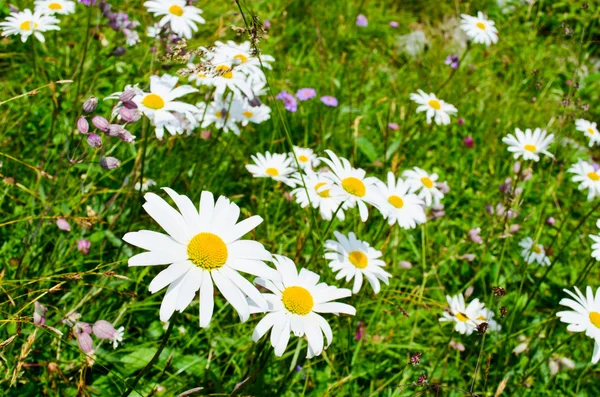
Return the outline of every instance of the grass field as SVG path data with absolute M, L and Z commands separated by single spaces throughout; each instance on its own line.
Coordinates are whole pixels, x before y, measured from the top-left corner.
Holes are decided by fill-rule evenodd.
M 74 4 L 74 12 L 38 20 L 25 16 L 13 24 L 18 32 L 0 38 L 0 304 L 0 395 L 15 396 L 592 396 L 600 395 L 597 349 L 600 344 L 600 292 L 575 314 L 567 314 L 566 290 L 599 288 L 598 247 L 592 248 L 600 214 L 599 133 L 593 122 L 600 117 L 599 5 L 591 1 L 362 1 L 250 0 L 190 3 L 204 11 L 192 30 L 179 19 L 147 35 L 162 18 L 135 0 Z M 484 12 L 484 34 L 497 27 L 498 41 L 488 46 L 471 39 L 461 27 L 461 14 L 475 16 Z M 521 158 L 515 160 L 504 137 L 536 127 L 554 136 L 549 145 L 517 137 Z M 353 234 L 373 248 L 336 255 L 336 233 Z M 35 7 L 33 0 L 0 1 L 0 20 Z M 185 18 L 191 12 L 183 0 L 156 0 L 170 18 Z M 283 255 L 334 287 L 307 286 L 312 275 L 303 270 L 295 287 L 289 262 L 271 255 Z M 437 115 L 449 109 L 449 123 L 430 122 L 413 99 L 419 89 L 429 95 L 421 105 Z M 412 185 L 403 195 L 383 196 L 389 172 Z M 353 169 L 350 176 L 328 163 L 326 150 L 348 160 Z M 228 41 L 247 44 L 245 56 L 212 47 Z M 262 165 L 250 156 L 265 152 L 284 154 L 286 159 Z M 296 152 L 292 146 L 312 149 L 320 165 Z M 228 198 L 234 205 L 218 200 L 213 212 L 207 192 Z M 255 333 L 268 322 L 274 328 L 259 340 Z M 318 311 L 333 330 L 329 347 L 327 327 L 316 320 Z M 389 220 L 393 213 L 409 223 L 404 227 Z M 426 177 L 404 173 L 416 167 L 426 171 Z M 447 297 L 465 297 L 467 308 Z M 307 195 L 311 201 L 303 208 L 296 201 Z M 354 278 L 355 274 L 365 274 L 361 287 Z M 386 266 L 377 268 L 377 250 Z M 177 78 L 178 95 L 169 96 Z M 229 242 L 241 237 L 254 243 Z

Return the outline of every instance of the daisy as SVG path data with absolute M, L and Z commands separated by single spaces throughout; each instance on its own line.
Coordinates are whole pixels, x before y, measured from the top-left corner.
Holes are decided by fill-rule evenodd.
M 290 157 L 295 156 L 301 169 L 305 170 L 306 169 L 312 169 L 320 164 L 320 160 L 313 150 L 309 148 L 302 148 L 294 145 L 293 149 L 293 153 L 294 154 L 290 153 Z M 294 160 L 293 164 L 296 165 L 296 163 Z
M 361 219 L 364 223 L 368 218 L 368 210 L 366 203 L 373 203 L 373 197 L 378 179 L 374 177 L 366 177 L 366 172 L 361 169 L 357 169 L 352 167 L 347 159 L 339 157 L 330 150 L 325 150 L 329 158 L 321 158 L 331 169 L 332 173 L 328 174 L 331 183 L 320 189 L 330 189 L 330 195 L 348 203 L 348 208 L 353 208 L 358 205 Z
M 58 14 L 64 15 L 71 14 L 75 12 L 75 2 L 68 0 L 35 0 L 35 10 L 47 15 Z
M 33 12 L 29 9 L 25 9 L 24 11 L 11 13 L 4 22 L 0 22 L 0 27 L 3 31 L 2 36 L 16 35 L 21 34 L 21 41 L 24 42 L 33 34 L 40 42 L 44 42 L 45 39 L 42 33 L 50 30 L 61 30 L 57 25 L 60 22 L 55 17 L 43 14 L 40 10 L 36 10 Z
M 572 178 L 572 182 L 579 182 L 578 190 L 583 190 L 588 189 L 588 194 L 587 198 L 589 202 L 597 196 L 600 196 L 600 176 L 595 169 L 593 165 L 583 160 L 579 159 L 577 163 L 572 165 L 568 170 L 569 173 L 575 174 Z
M 452 105 L 438 98 L 433 93 L 427 94 L 419 88 L 418 93 L 411 93 L 409 98 L 421 106 L 417 106 L 416 112 L 418 113 L 426 111 L 426 116 L 427 122 L 429 125 L 435 116 L 435 123 L 439 125 L 445 125 L 450 124 L 450 115 L 456 115 L 457 109 Z
M 592 257 L 596 259 L 596 260 L 600 260 L 600 235 L 591 235 L 590 233 L 589 237 L 595 242 L 592 245 Z M 600 220 L 598 220 L 596 224 L 596 225 L 600 230 Z
M 271 110 L 269 106 L 262 104 L 258 106 L 252 106 L 246 98 L 244 98 L 240 112 L 239 118 L 242 126 L 246 126 L 250 123 L 259 124 L 269 119 Z
M 198 290 L 200 291 L 200 310 L 199 321 L 201 327 L 208 327 L 213 316 L 214 302 L 214 284 L 238 313 L 242 322 L 247 320 L 250 313 L 247 298 L 260 308 L 267 310 L 267 303 L 260 293 L 252 284 L 239 274 L 240 271 L 268 279 L 280 280 L 280 274 L 263 262 L 271 260 L 271 256 L 259 242 L 240 238 L 263 222 L 261 217 L 253 216 L 238 222 L 240 208 L 221 195 L 215 203 L 213 193 L 206 191 L 202 192 L 198 211 L 189 198 L 168 188 L 163 188 L 176 204 L 178 211 L 154 193 L 146 193 L 143 208 L 169 235 L 146 230 L 128 233 L 122 239 L 128 243 L 150 251 L 132 256 L 128 262 L 130 266 L 170 265 L 156 276 L 149 285 L 150 292 L 154 293 L 168 287 L 160 308 L 160 321 L 167 322 L 175 310 L 182 312 L 193 300 Z
M 518 245 L 523 248 L 521 254 L 525 260 L 529 265 L 535 261 L 542 266 L 546 266 L 550 265 L 550 259 L 546 255 L 543 245 L 535 243 L 530 237 L 525 237 Z
M 405 179 L 405 183 L 410 187 L 409 193 L 417 193 L 418 197 L 424 200 L 427 207 L 429 207 L 433 204 L 437 206 L 445 195 L 436 187 L 436 182 L 439 177 L 436 173 L 430 174 L 423 170 L 417 167 L 413 167 L 413 170 L 407 170 L 402 173 L 402 175 Z
M 554 134 L 547 135 L 545 130 L 537 128 L 533 131 L 530 129 L 526 129 L 524 134 L 520 129 L 516 128 L 515 131 L 515 135 L 509 134 L 501 140 L 508 145 L 508 151 L 514 153 L 513 158 L 517 159 L 522 156 L 524 160 L 533 160 L 537 162 L 540 158 L 538 154 L 542 153 L 552 158 L 554 157 L 548 150 L 549 145 L 553 142 Z
M 327 240 L 324 245 L 326 252 L 324 257 L 330 261 L 329 266 L 333 272 L 337 272 L 336 277 L 336 281 L 345 278 L 346 283 L 354 279 L 352 294 L 358 293 L 362 285 L 364 276 L 370 284 L 376 295 L 380 290 L 380 280 L 389 285 L 390 274 L 383 270 L 386 265 L 384 261 L 380 259 L 383 253 L 373 248 L 366 242 L 357 239 L 354 233 L 350 232 L 347 237 L 336 231 L 333 232 L 337 240 Z
M 481 315 L 485 305 L 475 298 L 467 307 L 462 293 L 455 296 L 446 296 L 450 311 L 442 313 L 443 317 L 439 318 L 439 322 L 455 322 L 455 331 L 456 331 L 462 334 L 471 335 L 482 320 L 478 319 Z
M 275 60 L 272 56 L 261 53 L 259 58 L 253 54 L 253 50 L 250 41 L 238 44 L 231 40 L 226 43 L 215 41 L 215 45 L 212 51 L 211 63 L 218 64 L 228 63 L 235 67 L 236 65 L 238 70 L 246 72 L 250 74 L 258 73 L 260 75 L 264 76 L 261 66 L 262 61 L 262 66 L 268 69 L 272 69 L 271 63 L 275 61 Z
M 295 180 L 298 187 L 290 193 L 296 198 L 296 202 L 304 209 L 310 205 L 314 208 L 318 208 L 322 218 L 327 221 L 331 220 L 334 213 L 341 222 L 345 219 L 344 210 L 348 207 L 348 202 L 344 202 L 338 197 L 332 197 L 330 191 L 327 187 L 330 182 L 331 176 L 326 172 L 316 173 L 310 169 L 307 169 L 305 174 L 301 177 L 298 173 L 294 175 L 293 179 Z
M 214 123 L 215 128 L 227 132 L 231 131 L 238 136 L 240 135 L 240 130 L 238 124 L 240 120 L 241 110 L 242 106 L 239 100 L 235 99 L 231 94 L 224 98 L 219 96 L 217 96 L 208 106 L 203 102 L 197 104 L 198 112 L 198 122 L 201 122 L 201 127 L 206 128 Z
M 178 101 L 174 101 L 175 99 L 190 93 L 199 91 L 189 85 L 185 85 L 174 88 L 178 81 L 178 77 L 165 74 L 161 77 L 155 76 L 151 76 L 150 81 L 150 93 L 143 92 L 137 93 L 133 100 L 136 104 L 141 112 L 149 118 L 155 127 L 157 139 L 163 139 L 165 127 L 172 135 L 183 132 L 178 119 L 172 112 L 177 112 L 185 114 L 187 118 L 194 119 L 198 109 L 193 105 Z
M 154 180 L 147 178 L 143 178 L 142 182 L 139 181 L 135 183 L 134 188 L 136 191 L 140 191 L 144 192 L 148 190 L 152 187 L 156 185 L 156 183 Z
M 480 44 L 484 44 L 488 46 L 498 41 L 498 29 L 494 26 L 495 22 L 488 19 L 486 17 L 482 12 L 478 12 L 477 17 L 462 14 L 461 28 L 473 42 Z
M 260 153 L 251 156 L 251 157 L 255 164 L 247 164 L 246 169 L 256 178 L 270 178 L 282 182 L 291 187 L 296 187 L 296 181 L 290 178 L 295 171 L 292 165 L 292 159 L 287 156 L 287 154 L 272 154 L 267 151 L 264 155 Z
M 270 341 L 275 350 L 275 356 L 282 356 L 288 344 L 291 332 L 298 337 L 305 336 L 308 342 L 307 359 L 320 355 L 324 349 L 330 345 L 333 339 L 332 329 L 328 323 L 319 313 L 326 313 L 356 315 L 356 309 L 348 304 L 332 301 L 350 296 L 351 292 L 347 289 L 342 289 L 319 282 L 320 276 L 313 272 L 304 268 L 298 272 L 296 266 L 292 260 L 284 256 L 274 255 L 274 263 L 280 275 L 281 281 L 270 281 L 259 277 L 255 282 L 272 292 L 263 294 L 269 305 L 268 313 L 257 325 L 251 338 L 256 342 L 271 329 Z M 323 335 L 327 341 L 325 345 Z
M 600 144 L 600 133 L 597 127 L 597 123 L 588 121 L 583 119 L 579 119 L 575 122 L 577 130 L 583 132 L 585 136 L 586 136 L 590 139 L 589 143 L 589 147 L 591 147 L 595 144 Z
M 592 358 L 592 363 L 595 364 L 600 360 L 600 288 L 596 290 L 595 297 L 591 287 L 587 286 L 585 295 L 576 287 L 574 287 L 576 294 L 566 289 L 563 290 L 575 300 L 568 298 L 563 298 L 558 304 L 568 307 L 573 310 L 557 312 L 557 315 L 562 322 L 569 324 L 567 330 L 571 332 L 585 332 L 585 335 L 595 340 Z
M 155 0 L 151 1 L 147 1 L 143 4 L 148 10 L 156 16 L 163 16 L 158 24 L 161 28 L 169 24 L 172 32 L 186 39 L 191 39 L 193 32 L 199 31 L 195 23 L 205 24 L 205 20 L 200 16 L 202 10 L 193 6 L 187 5 L 185 0 Z
M 378 207 L 390 225 L 396 223 L 404 229 L 409 229 L 414 228 L 419 224 L 426 222 L 425 206 L 425 202 L 415 194 L 410 192 L 412 186 L 400 178 L 396 179 L 393 172 L 388 173 L 387 185 L 382 182 L 378 184 L 378 192 L 379 194 Z

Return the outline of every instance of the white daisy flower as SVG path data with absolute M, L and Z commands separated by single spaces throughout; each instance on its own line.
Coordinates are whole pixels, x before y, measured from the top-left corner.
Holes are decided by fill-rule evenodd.
M 330 189 L 330 195 L 343 201 L 348 202 L 348 208 L 353 208 L 358 205 L 361 219 L 364 223 L 368 218 L 368 210 L 366 203 L 373 204 L 376 185 L 379 180 L 374 177 L 366 177 L 366 172 L 361 169 L 357 169 L 352 167 L 347 159 L 337 156 L 330 150 L 326 150 L 326 152 L 331 159 L 321 158 L 330 168 L 332 172 L 326 175 L 330 178 L 330 184 L 320 189 Z
M 600 235 L 594 235 L 590 234 L 589 236 L 594 242 L 591 247 L 592 249 L 592 257 L 596 259 L 596 260 L 600 260 Z M 598 220 L 596 224 L 596 225 L 600 230 L 600 220 Z
M 185 0 L 154 0 L 145 2 L 144 6 L 157 17 L 162 16 L 158 24 L 162 28 L 168 23 L 172 32 L 186 39 L 191 39 L 194 32 L 198 31 L 196 23 L 204 24 L 205 20 L 200 15 L 203 11 L 196 7 L 187 4 Z
M 426 223 L 425 202 L 415 194 L 411 192 L 411 185 L 400 178 L 396 179 L 393 172 L 388 173 L 387 185 L 382 182 L 378 184 L 378 193 L 379 197 L 377 206 L 390 225 L 396 223 L 404 229 L 410 229 L 414 228 L 419 224 Z
M 197 104 L 198 112 L 198 122 L 201 122 L 201 127 L 206 128 L 213 124 L 216 129 L 223 129 L 224 133 L 230 131 L 239 136 L 240 134 L 240 129 L 238 125 L 241 107 L 240 101 L 230 94 L 225 98 L 218 96 L 211 102 L 207 105 L 203 102 Z
M 524 134 L 520 129 L 516 128 L 515 131 L 515 135 L 509 134 L 501 140 L 509 146 L 508 151 L 514 153 L 513 158 L 517 159 L 522 156 L 524 160 L 533 160 L 537 162 L 540 158 L 538 154 L 542 153 L 552 158 L 555 157 L 548 151 L 549 145 L 553 142 L 554 134 L 547 135 L 545 130 L 537 128 L 533 131 L 530 129 L 526 129 Z
M 75 12 L 75 2 L 70 0 L 35 0 L 35 11 L 39 11 L 47 15 L 58 14 L 64 15 L 71 14 Z
M 134 186 L 135 191 L 140 191 L 144 192 L 148 190 L 152 187 L 156 185 L 156 183 L 154 180 L 147 178 L 143 178 L 143 179 L 140 184 L 140 181 L 137 181 Z
M 320 355 L 324 349 L 330 345 L 333 339 L 333 332 L 328 323 L 319 313 L 326 313 L 356 315 L 356 309 L 348 304 L 332 301 L 350 296 L 351 292 L 347 289 L 342 289 L 319 282 L 320 276 L 313 272 L 304 268 L 298 273 L 295 263 L 285 256 L 274 255 L 274 263 L 281 277 L 281 281 L 271 281 L 259 278 L 255 282 L 272 292 L 263 294 L 269 305 L 268 313 L 257 325 L 251 338 L 256 342 L 271 329 L 270 341 L 275 350 L 275 356 L 282 356 L 288 344 L 291 332 L 298 337 L 305 336 L 308 342 L 307 359 Z
M 267 302 L 253 285 L 239 274 L 240 271 L 268 279 L 280 280 L 280 274 L 263 262 L 271 260 L 271 256 L 259 242 L 239 239 L 261 223 L 263 219 L 259 216 L 253 216 L 238 222 L 240 208 L 221 195 L 215 204 L 213 194 L 207 191 L 202 192 L 198 211 L 189 198 L 168 188 L 163 188 L 177 205 L 177 211 L 155 193 L 146 193 L 143 208 L 169 235 L 146 230 L 128 233 L 122 239 L 128 243 L 150 251 L 129 258 L 129 266 L 171 265 L 156 276 L 149 285 L 150 292 L 154 293 L 168 286 L 167 290 L 160 308 L 160 321 L 168 321 L 175 310 L 182 312 L 191 302 L 200 289 L 200 327 L 208 327 L 212 318 L 214 305 L 214 284 L 238 313 L 242 322 L 248 319 L 250 312 L 246 297 L 263 310 L 267 310 Z
M 430 124 L 433 118 L 436 124 L 441 125 L 446 125 L 450 123 L 450 115 L 456 115 L 457 109 L 452 105 L 436 97 L 436 95 L 432 93 L 428 94 L 419 89 L 417 93 L 410 94 L 410 99 L 420 105 L 416 110 L 417 113 L 426 112 L 427 123 Z
M 291 187 L 296 187 L 296 180 L 291 178 L 292 174 L 296 171 L 292 165 L 292 159 L 287 156 L 287 154 L 281 154 L 266 152 L 264 155 L 260 153 L 251 156 L 251 157 L 255 164 L 247 164 L 246 169 L 256 178 L 270 178 L 282 182 Z
M 410 188 L 409 193 L 417 193 L 418 197 L 424 200 L 427 207 L 439 204 L 444 195 L 436 186 L 436 182 L 439 177 L 436 173 L 430 174 L 418 167 L 413 167 L 413 170 L 407 170 L 402 173 L 402 175 L 405 179 L 405 183 L 409 185 Z
M 240 112 L 239 118 L 242 126 L 246 126 L 250 123 L 259 124 L 269 119 L 270 119 L 270 115 L 271 109 L 269 106 L 262 104 L 258 106 L 252 106 L 246 98 L 244 98 L 242 104 L 242 108 Z
M 450 313 L 446 312 L 441 313 L 443 317 L 439 318 L 439 322 L 455 322 L 455 331 L 456 331 L 462 334 L 471 335 L 482 321 L 480 318 L 485 305 L 475 298 L 467 307 L 462 293 L 455 296 L 446 296 L 450 311 Z
M 320 160 L 313 150 L 309 148 L 305 148 L 294 146 L 293 151 L 300 166 L 300 168 L 304 170 L 309 169 L 313 169 L 320 164 Z M 294 160 L 293 164 L 296 165 L 296 163 Z M 292 157 L 292 153 L 290 153 L 290 157 Z
M 318 208 L 322 218 L 327 221 L 331 220 L 334 213 L 341 222 L 345 219 L 344 210 L 348 207 L 348 202 L 344 202 L 338 197 L 332 197 L 328 187 L 332 176 L 322 172 L 316 173 L 308 168 L 302 177 L 297 173 L 293 177 L 298 187 L 290 193 L 296 198 L 296 202 L 304 209 L 310 205 L 314 208 Z M 306 183 L 306 189 L 304 186 Z
M 591 147 L 595 144 L 600 144 L 600 133 L 598 130 L 596 122 L 591 122 L 584 119 L 579 119 L 575 122 L 577 130 L 583 132 L 585 136 L 589 137 L 589 147 Z
M 178 112 L 184 114 L 186 118 L 195 119 L 194 113 L 198 113 L 198 109 L 193 105 L 178 101 L 173 100 L 190 93 L 199 91 L 189 85 L 185 85 L 175 88 L 178 81 L 178 77 L 165 74 L 161 77 L 155 76 L 151 76 L 150 81 L 150 93 L 140 92 L 133 99 L 141 112 L 149 118 L 155 127 L 157 139 L 163 139 L 165 127 L 172 135 L 183 132 L 183 128 L 177 128 L 181 124 L 173 112 Z
M 268 69 L 272 69 L 271 63 L 275 60 L 272 56 L 260 53 L 260 59 L 253 54 L 253 52 L 250 41 L 238 44 L 233 41 L 229 41 L 225 43 L 217 41 L 211 52 L 211 61 L 215 64 L 230 64 L 237 67 L 238 70 L 245 71 L 249 73 L 256 74 L 264 79 L 264 74 L 261 67 L 261 61 L 263 66 Z
M 26 9 L 20 12 L 14 12 L 9 15 L 6 20 L 0 23 L 0 27 L 3 31 L 1 36 L 17 35 L 21 35 L 21 41 L 24 42 L 33 34 L 40 42 L 44 42 L 45 39 L 42 33 L 50 30 L 61 30 L 58 26 L 59 20 L 52 16 L 43 14 L 39 9 L 33 12 L 29 9 Z
M 585 295 L 576 287 L 574 287 L 576 294 L 566 289 L 563 290 L 575 299 L 563 298 L 558 304 L 568 307 L 573 310 L 557 312 L 557 315 L 563 323 L 569 324 L 567 330 L 571 332 L 585 332 L 585 335 L 594 339 L 594 349 L 592 357 L 592 363 L 595 364 L 600 360 L 600 287 L 596 292 L 595 297 L 591 287 L 587 286 Z
M 197 84 L 201 83 L 215 87 L 215 96 L 223 96 L 228 88 L 230 90 L 238 97 L 242 97 L 242 94 L 248 98 L 253 98 L 254 94 L 250 85 L 247 75 L 242 72 L 238 67 L 223 63 L 224 64 L 215 65 L 213 73 L 208 75 L 209 79 L 197 78 Z
M 461 24 L 461 28 L 473 42 L 480 44 L 484 44 L 488 46 L 498 41 L 498 29 L 494 26 L 495 22 L 488 19 L 486 17 L 482 12 L 478 12 L 477 17 L 464 14 L 460 15 L 462 19 Z
M 327 240 L 324 245 L 326 252 L 324 257 L 330 261 L 329 266 L 336 275 L 336 281 L 345 278 L 345 283 L 354 279 L 352 291 L 354 295 L 360 291 L 363 281 L 363 276 L 368 280 L 375 294 L 379 292 L 381 287 L 379 280 L 383 281 L 385 284 L 389 284 L 389 279 L 393 276 L 382 269 L 386 266 L 384 261 L 380 259 L 383 255 L 382 252 L 375 249 L 366 242 L 357 239 L 354 233 L 350 232 L 347 237 L 336 231 L 333 232 L 337 240 Z
M 542 266 L 546 266 L 550 265 L 550 259 L 546 255 L 543 245 L 537 243 L 533 241 L 531 237 L 525 237 L 519 244 L 520 247 L 523 248 L 521 254 L 526 262 L 529 264 L 536 262 Z
M 579 182 L 578 190 L 583 190 L 588 189 L 588 194 L 587 198 L 589 202 L 597 196 L 600 196 L 600 176 L 595 169 L 593 165 L 583 160 L 579 159 L 577 163 L 572 165 L 568 170 L 569 173 L 575 174 L 572 178 L 572 182 Z

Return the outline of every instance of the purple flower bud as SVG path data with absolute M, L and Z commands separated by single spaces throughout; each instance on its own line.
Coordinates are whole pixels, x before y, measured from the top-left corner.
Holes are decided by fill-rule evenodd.
M 465 121 L 463 118 L 458 118 L 457 120 L 457 124 L 460 125 L 464 125 Z
M 89 252 L 91 246 L 91 242 L 88 240 L 84 239 L 80 239 L 79 241 L 78 239 L 77 247 L 78 251 L 82 253 L 83 255 L 87 255 Z
M 271 24 L 270 20 L 264 20 L 263 25 L 263 26 L 266 30 L 270 29 L 271 25 Z
M 71 227 L 67 220 L 63 218 L 57 218 L 56 223 L 57 227 L 61 230 L 66 231 L 71 231 Z
M 470 136 L 466 136 L 463 141 L 466 147 L 469 148 L 469 149 L 474 147 L 474 141 L 472 137 Z
M 117 158 L 113 157 L 105 157 L 100 160 L 100 165 L 103 169 L 107 170 L 111 170 L 119 167 L 120 166 L 120 162 Z
M 491 204 L 487 204 L 486 207 L 486 211 L 488 214 L 493 215 L 494 213 L 494 209 L 492 205 Z
M 521 178 L 523 181 L 527 181 L 531 179 L 533 175 L 533 171 L 532 168 L 528 168 L 522 172 Z
M 88 335 L 92 333 L 92 327 L 87 323 L 81 322 L 77 322 L 76 324 L 76 328 L 79 328 L 80 331 L 79 332 L 83 333 L 88 334 Z
M 87 138 L 87 142 L 90 147 L 98 149 L 102 147 L 102 140 L 100 136 L 96 134 L 92 133 L 90 133 Z
M 120 46 L 114 49 L 113 54 L 115 56 L 121 56 L 125 54 L 126 50 L 124 47 Z
M 521 166 L 521 163 L 518 161 L 516 161 L 513 166 L 513 173 L 518 174 L 520 170 Z
M 77 127 L 79 131 L 83 134 L 88 134 L 89 130 L 89 124 L 87 120 L 83 117 L 80 117 L 77 122 Z
M 110 322 L 104 320 L 100 320 L 93 324 L 93 332 L 95 336 L 101 339 L 113 339 L 116 334 L 116 330 Z
M 107 135 L 111 137 L 115 137 L 122 133 L 122 132 L 124 129 L 121 125 L 117 124 L 110 124 L 108 129 L 106 132 Z
M 399 129 L 399 125 L 396 123 L 388 123 L 387 127 L 394 131 L 398 131 Z
M 131 109 L 124 107 L 118 110 L 121 117 L 121 119 L 127 123 L 130 123 L 135 122 L 139 120 L 141 116 L 141 113 L 136 109 Z
M 406 261 L 400 261 L 398 265 L 399 265 L 400 268 L 408 270 L 408 269 L 412 269 L 412 264 L 410 262 Z
M 96 97 L 92 96 L 84 102 L 83 107 L 83 111 L 87 113 L 91 113 L 96 110 L 98 103 L 98 101 Z
M 135 90 L 131 89 L 127 89 L 119 96 L 119 100 L 122 102 L 128 102 L 132 100 L 135 96 L 136 94 Z
M 93 342 L 91 337 L 88 333 L 82 332 L 78 333 L 76 333 L 76 337 L 80 348 L 84 353 L 88 354 L 92 352 L 93 350 Z
M 449 191 L 450 193 L 450 188 L 446 181 L 442 182 L 436 182 L 435 186 L 444 194 L 447 194 Z M 442 208 L 443 210 L 443 205 Z
M 125 101 L 127 102 L 123 102 L 124 107 L 128 109 L 137 109 L 138 107 L 136 103 L 132 101 Z
M 465 291 L 464 293 L 464 297 L 466 298 L 471 296 L 474 291 L 474 287 L 473 286 L 469 286 Z
M 470 229 L 468 234 L 471 241 L 477 244 L 481 244 L 483 243 L 483 239 L 482 238 L 479 234 L 481 230 L 480 228 L 472 228 L 474 229 Z
M 104 117 L 98 116 L 93 116 L 92 121 L 93 125 L 98 129 L 104 132 L 107 132 L 109 128 L 109 122 Z
M 389 26 L 393 28 L 397 28 L 399 27 L 399 23 L 396 21 L 391 21 L 389 24 Z
M 124 129 L 119 133 L 118 138 L 127 143 L 131 143 L 134 142 L 135 138 L 128 130 Z
M 545 222 L 546 222 L 546 224 L 550 226 L 554 226 L 555 224 L 555 219 L 552 217 L 548 217 L 550 218 L 547 218 Z
M 47 308 L 41 304 L 37 301 L 35 301 L 34 304 L 34 314 L 33 316 L 35 325 L 42 326 L 46 325 L 46 318 Z
M 200 134 L 201 139 L 206 140 L 210 139 L 212 134 L 210 130 L 203 130 Z
M 365 15 L 361 14 L 360 13 L 357 17 L 356 21 L 356 25 L 360 27 L 367 27 L 368 25 L 368 21 Z
M 357 328 L 355 334 L 355 338 L 356 342 L 358 342 L 363 338 L 365 331 L 365 327 L 363 322 L 359 321 L 357 325 Z
M 513 234 L 517 233 L 520 229 L 520 225 L 518 224 L 514 224 L 509 227 L 509 231 L 512 235 Z

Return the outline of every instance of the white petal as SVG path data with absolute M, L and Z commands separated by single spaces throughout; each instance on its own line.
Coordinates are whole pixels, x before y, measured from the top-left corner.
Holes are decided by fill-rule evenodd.
M 148 288 L 151 293 L 156 293 L 182 276 L 194 265 L 188 261 L 184 261 L 175 263 L 163 270 L 152 280 Z
M 220 292 L 233 307 L 239 315 L 241 322 L 245 322 L 249 317 L 249 309 L 248 304 L 244 296 L 239 289 L 233 282 L 218 270 L 213 270 L 211 274 L 216 285 Z
M 204 270 L 203 275 L 202 283 L 200 289 L 200 306 L 199 319 L 200 327 L 204 328 L 208 327 L 212 318 L 214 307 L 214 287 L 211 278 L 210 272 Z

